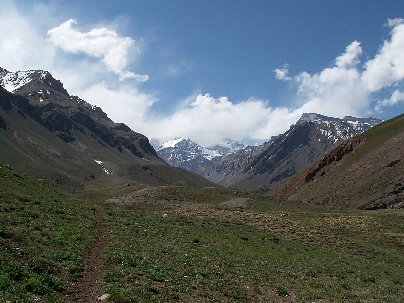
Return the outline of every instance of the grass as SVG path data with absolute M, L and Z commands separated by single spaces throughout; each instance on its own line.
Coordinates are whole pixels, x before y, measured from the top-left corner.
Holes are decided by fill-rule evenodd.
M 399 302 L 402 295 L 404 257 L 401 253 L 404 226 L 402 211 L 375 211 L 371 212 L 333 209 L 317 206 L 273 200 L 250 194 L 251 199 L 246 209 L 224 209 L 215 202 L 202 202 L 210 192 L 190 190 L 189 195 L 197 197 L 179 205 L 177 198 L 173 202 L 174 208 L 168 203 L 165 208 L 145 210 L 136 206 L 112 207 L 107 211 L 111 232 L 111 241 L 106 256 L 105 281 L 116 302 L 223 302 L 280 301 L 282 296 L 296 296 L 300 302 L 310 302 L 321 299 L 327 299 L 331 302 Z M 175 189 L 183 193 L 187 190 L 183 188 Z
M 0 302 L 66 302 L 63 293 L 66 281 L 80 280 L 83 253 L 91 238 L 95 227 L 92 211 L 96 208 L 104 212 L 110 234 L 103 265 L 104 292 L 110 294 L 114 302 L 292 302 L 292 297 L 298 302 L 315 302 L 325 298 L 329 302 L 400 302 L 403 296 L 404 258 L 402 254 L 404 239 L 404 212 L 400 210 L 365 211 L 330 208 L 303 203 L 275 200 L 265 193 L 251 192 L 235 192 L 217 188 L 194 189 L 176 186 L 149 188 L 134 184 L 123 186 L 88 183 L 82 192 L 73 192 L 25 176 L 1 164 L 0 167 Z M 247 199 L 244 207 L 224 207 L 223 202 L 241 197 Z M 125 197 L 125 205 L 103 202 L 114 197 Z
M 49 184 L 25 176 L 0 163 L 0 302 L 6 301 L 15 302 L 31 302 L 36 295 L 42 296 L 50 302 L 57 300 L 57 293 L 63 290 L 63 280 L 67 278 L 71 280 L 78 280 L 82 270 L 81 266 L 83 252 L 91 236 L 94 225 L 90 204 L 77 202 L 72 193 L 63 191 Z
M 404 114 L 384 122 L 372 128 L 359 136 L 364 136 L 367 140 L 366 144 L 355 153 L 349 159 L 345 164 L 347 166 L 357 162 L 357 161 L 366 156 L 370 152 L 374 149 L 380 146 L 380 142 L 383 142 L 397 135 L 404 130 Z

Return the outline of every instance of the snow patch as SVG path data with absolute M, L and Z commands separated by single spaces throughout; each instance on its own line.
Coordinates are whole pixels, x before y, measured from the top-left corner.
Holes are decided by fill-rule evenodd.
M 96 163 L 100 165 L 105 174 L 110 175 L 108 174 L 112 174 L 112 172 L 111 172 L 106 168 L 104 166 L 102 161 L 98 160 L 94 160 Z
M 16 92 L 15 91 L 29 83 L 32 80 L 30 76 L 37 71 L 33 70 L 29 70 L 27 71 L 9 72 L 0 80 L 0 84 L 3 88 L 12 93 Z
M 178 138 L 164 142 L 159 149 L 168 148 L 173 148 L 179 143 L 185 140 L 188 140 L 185 138 L 179 137 L 181 138 Z

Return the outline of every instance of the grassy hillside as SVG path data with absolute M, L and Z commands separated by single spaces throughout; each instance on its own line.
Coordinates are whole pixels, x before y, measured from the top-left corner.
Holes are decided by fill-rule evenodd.
M 345 142 L 333 150 L 321 160 L 298 176 L 287 181 L 276 188 L 274 192 L 277 196 L 297 200 L 337 206 L 367 208 L 403 207 L 404 197 L 404 115 L 400 115 L 373 128 L 359 136 Z
M 404 259 L 402 252 L 404 229 L 403 210 L 351 211 L 306 204 L 274 200 L 263 194 L 251 192 L 234 192 L 218 188 L 199 189 L 175 186 L 149 187 L 133 184 L 126 186 L 88 183 L 82 192 L 72 192 L 25 176 L 1 164 L 0 175 L 0 302 L 79 302 L 74 299 L 78 294 L 84 296 L 80 302 L 94 302 L 99 295 L 107 293 L 111 295 L 109 302 L 400 302 L 403 295 Z M 87 265 L 89 253 L 99 254 L 103 263 L 100 276 L 104 282 L 87 293 L 82 287 L 79 292 L 70 286 L 91 285 L 86 279 L 91 270 Z M 104 242 L 99 239 L 100 223 L 106 229 Z M 106 222 L 96 221 L 95 214 L 102 214 Z M 96 247 L 98 242 L 106 247 Z
M 200 176 L 177 168 L 173 168 L 158 158 L 146 137 L 133 132 L 123 124 L 114 123 L 105 116 L 100 116 L 96 110 L 85 107 L 80 107 L 78 102 L 66 98 L 43 105 L 39 104 L 33 105 L 24 97 L 0 92 L 0 160 L 38 178 L 55 180 L 59 183 L 74 187 L 81 187 L 82 183 L 88 181 L 110 183 L 119 183 L 134 182 L 152 185 L 165 185 L 170 184 L 194 186 L 212 186 L 212 183 Z M 84 111 L 88 114 L 81 124 L 72 120 L 77 115 L 81 117 Z M 67 133 L 59 130 L 70 127 Z

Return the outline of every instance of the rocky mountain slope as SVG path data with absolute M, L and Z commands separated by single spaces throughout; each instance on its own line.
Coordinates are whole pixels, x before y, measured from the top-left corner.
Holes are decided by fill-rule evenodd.
M 169 184 L 174 183 L 200 186 L 211 185 L 211 183 L 196 175 L 170 166 L 160 159 L 146 137 L 133 131 L 126 124 L 113 122 L 99 107 L 93 106 L 78 97 L 69 95 L 61 82 L 55 79 L 49 72 L 38 70 L 11 72 L 0 69 L 0 130 L 1 160 L 41 178 L 53 178 L 62 182 L 67 181 L 80 182 L 84 180 L 93 180 L 113 182 L 133 181 L 151 184 Z
M 312 113 L 303 114 L 296 124 L 291 126 L 289 130 L 283 134 L 260 146 L 247 148 L 234 154 L 214 159 L 213 168 L 209 173 L 209 179 L 213 181 L 228 187 L 263 189 L 269 189 L 281 181 L 289 177 L 294 175 L 314 162 L 328 151 L 337 143 L 345 140 L 381 122 L 380 120 L 371 118 L 362 118 L 346 117 L 343 119 L 334 118 Z
M 281 181 L 297 173 L 317 160 L 333 147 L 337 143 L 352 137 L 368 129 L 381 122 L 381 120 L 370 118 L 364 118 L 346 117 L 342 119 L 329 117 L 313 113 L 302 114 L 302 116 L 288 131 L 259 146 L 249 146 L 224 155 L 213 157 L 205 149 L 188 139 L 182 139 L 171 141 L 157 149 L 158 155 L 172 165 L 184 168 L 197 173 L 216 183 L 228 187 L 252 189 L 269 189 Z
M 360 135 L 339 144 L 317 162 L 297 176 L 277 186 L 274 192 L 279 197 L 335 206 L 352 207 L 369 209 L 378 208 L 404 208 L 404 114 L 379 125 Z

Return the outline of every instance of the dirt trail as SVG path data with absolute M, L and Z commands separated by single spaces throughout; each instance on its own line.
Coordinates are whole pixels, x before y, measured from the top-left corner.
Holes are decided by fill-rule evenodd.
M 83 262 L 83 275 L 81 281 L 69 284 L 66 288 L 65 294 L 67 299 L 72 302 L 89 303 L 97 302 L 97 298 L 102 294 L 102 278 L 101 273 L 102 259 L 102 255 L 107 243 L 108 237 L 108 231 L 103 214 L 100 210 L 94 213 L 97 224 L 97 228 L 94 236 L 85 252 Z

